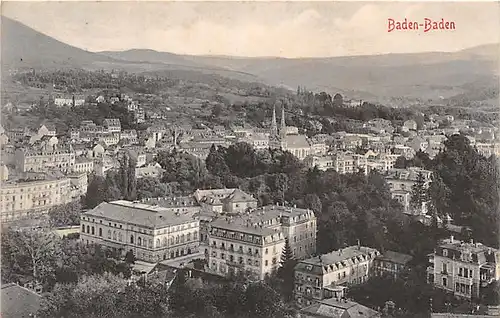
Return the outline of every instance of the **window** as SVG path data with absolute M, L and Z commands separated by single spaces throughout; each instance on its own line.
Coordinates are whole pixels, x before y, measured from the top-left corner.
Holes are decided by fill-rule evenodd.
M 447 278 L 442 278 L 442 285 L 445 287 L 447 287 Z
M 108 230 L 107 234 L 107 238 L 110 239 L 111 239 L 111 230 Z
M 141 246 L 142 244 L 142 239 L 140 236 L 138 239 L 138 245 Z
M 95 229 L 93 225 L 91 228 L 91 232 L 93 236 L 95 233 Z
M 81 230 L 84 234 L 85 232 L 85 225 L 82 224 L 82 230 Z
M 90 228 L 87 224 L 87 233 L 90 233 L 90 229 L 89 231 Z
M 459 271 L 458 276 L 463 276 L 463 268 L 459 268 Z
M 268 254 L 268 248 L 265 249 L 265 254 Z M 266 260 L 266 262 L 267 262 L 267 261 Z
M 130 237 L 130 243 L 133 244 L 134 244 L 134 238 L 132 234 Z
M 115 240 L 117 240 L 117 236 L 116 231 L 113 231 L 113 240 L 117 241 Z
M 186 241 L 190 241 L 191 239 L 191 233 L 187 233 Z
M 447 264 L 443 263 L 442 266 L 442 273 L 445 273 L 446 275 L 447 271 Z
M 446 257 L 448 256 L 448 251 L 445 249 L 443 249 L 443 256 Z
M 265 266 L 268 266 L 268 260 L 265 260 Z
M 278 262 L 277 261 L 276 257 L 273 257 L 272 262 L 273 266 L 274 265 Z
M 99 228 L 99 236 L 102 237 L 102 228 Z

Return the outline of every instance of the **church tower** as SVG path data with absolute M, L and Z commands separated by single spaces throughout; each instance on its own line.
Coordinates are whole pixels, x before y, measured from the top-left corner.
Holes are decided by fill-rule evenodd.
M 278 134 L 277 126 L 276 111 L 276 103 L 273 108 L 272 120 L 271 129 L 271 136 L 277 136 Z
M 280 130 L 280 135 L 283 139 L 286 135 L 286 131 L 285 114 L 285 105 L 283 102 L 282 107 L 281 123 Z

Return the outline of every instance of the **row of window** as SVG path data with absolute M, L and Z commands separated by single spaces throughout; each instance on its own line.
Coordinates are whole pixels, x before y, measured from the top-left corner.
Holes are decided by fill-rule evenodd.
M 179 244 L 192 241 L 198 241 L 198 232 L 194 231 L 196 232 L 179 235 L 175 237 L 170 237 L 170 245 Z M 124 240 L 121 232 L 119 232 L 108 230 L 107 233 L 107 238 L 120 242 Z M 146 238 L 143 239 L 140 235 L 137 239 L 137 246 L 143 246 L 153 248 L 153 240 L 149 238 L 149 245 Z M 82 224 L 82 232 L 87 234 L 96 235 L 95 227 L 87 225 Z M 156 247 L 167 246 L 168 241 L 165 236 L 162 241 L 159 239 L 156 240 Z M 101 237 L 103 236 L 101 227 L 99 227 L 97 235 Z M 130 244 L 134 244 L 134 236 L 133 233 L 130 237 Z

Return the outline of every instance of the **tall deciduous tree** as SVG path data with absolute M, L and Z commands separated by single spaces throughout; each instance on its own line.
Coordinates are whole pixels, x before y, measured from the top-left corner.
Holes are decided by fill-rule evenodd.
M 4 269 L 8 271 L 13 279 L 17 277 L 31 277 L 35 282 L 45 286 L 52 283 L 55 278 L 56 263 L 60 255 L 60 240 L 54 233 L 47 230 L 29 229 L 16 231 L 10 229 L 2 234 L 2 275 Z

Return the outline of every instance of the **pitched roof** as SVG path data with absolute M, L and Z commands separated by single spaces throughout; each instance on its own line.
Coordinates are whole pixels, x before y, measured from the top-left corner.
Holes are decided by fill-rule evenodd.
M 330 268 L 335 270 L 353 265 L 359 262 L 364 261 L 368 258 L 373 258 L 379 255 L 379 252 L 375 249 L 362 246 L 351 246 L 343 249 L 307 259 L 301 261 L 296 265 L 295 270 L 305 272 L 309 272 L 321 275 Z
M 120 200 L 107 203 L 108 202 L 103 202 L 93 209 L 84 213 L 83 216 L 91 216 L 100 217 L 108 219 L 151 228 L 161 228 L 166 226 L 186 223 L 195 221 L 195 216 L 193 212 L 175 213 L 168 209 L 157 206 L 152 206 L 141 203 Z
M 307 314 L 311 314 L 315 317 L 342 318 L 380 317 L 380 314 L 378 312 L 360 304 L 352 301 L 346 300 L 338 300 L 334 298 L 329 298 L 331 299 L 326 299 L 319 302 L 303 309 L 301 311 Z
M 229 196 L 224 199 L 224 201 L 231 202 L 240 202 L 257 201 L 257 199 L 256 199 L 250 195 L 239 189 L 234 189 L 234 190 Z
M 306 148 L 310 146 L 310 144 L 305 135 L 287 135 L 285 138 L 287 146 L 287 148 Z
M 6 284 L 1 287 L 1 317 L 6 318 L 25 318 L 32 317 L 39 309 L 41 301 L 41 296 L 28 289 L 15 284 Z

